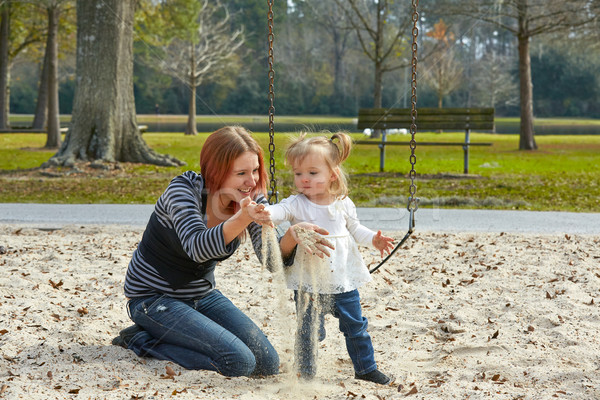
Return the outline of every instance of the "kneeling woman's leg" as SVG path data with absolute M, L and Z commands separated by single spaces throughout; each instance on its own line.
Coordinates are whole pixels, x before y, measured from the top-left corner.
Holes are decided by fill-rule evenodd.
M 137 334 L 129 341 L 128 347 L 140 356 L 151 356 L 159 359 L 170 360 L 188 369 L 196 369 L 213 370 L 227 376 L 245 376 L 253 374 L 273 374 L 278 372 L 279 360 L 277 354 L 265 336 L 255 324 L 218 291 L 214 291 L 206 297 L 193 301 L 183 301 L 164 296 L 156 296 L 131 300 L 129 306 L 132 320 L 145 330 Z
M 254 356 L 256 366 L 251 375 L 273 375 L 279 373 L 279 365 L 280 361 L 277 352 L 261 329 L 245 314 L 240 310 L 225 296 L 218 290 L 214 290 L 211 294 L 202 299 L 198 300 L 195 305 L 196 310 L 210 318 L 233 334 L 243 342 Z

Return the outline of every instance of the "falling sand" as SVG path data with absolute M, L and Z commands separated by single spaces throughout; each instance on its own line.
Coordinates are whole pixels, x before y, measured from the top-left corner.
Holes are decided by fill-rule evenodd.
M 312 230 L 296 226 L 292 228 L 300 242 L 295 257 L 296 268 L 302 267 L 299 285 L 304 290 L 298 291 L 296 310 L 297 329 L 295 336 L 286 331 L 283 337 L 291 338 L 296 336 L 294 347 L 294 366 L 291 371 L 294 378 L 299 376 L 299 367 L 298 362 L 300 353 L 309 351 L 313 352 L 313 359 L 317 359 L 317 345 L 306 348 L 301 347 L 297 336 L 300 332 L 303 319 L 308 310 L 311 305 L 316 316 L 322 312 L 323 306 L 320 296 L 314 296 L 313 293 L 319 293 L 328 267 L 326 257 L 322 258 L 314 254 L 319 251 L 317 245 L 323 241 L 323 237 Z M 290 290 L 286 286 L 286 280 L 284 268 L 278 242 L 273 228 L 269 226 L 264 226 L 262 237 L 262 258 L 263 266 L 273 273 L 279 312 L 277 312 L 277 325 L 285 329 L 290 327 L 287 315 L 283 312 Z M 319 318 L 312 318 L 310 330 L 311 343 L 318 344 Z M 287 359 L 282 359 L 282 371 L 293 360 Z M 289 354 L 289 346 L 284 354 Z
M 272 279 L 271 284 L 274 295 L 276 301 L 274 317 L 274 324 L 282 329 L 281 334 L 284 346 L 279 350 L 282 373 L 291 374 L 291 366 L 293 362 L 291 355 L 291 349 L 293 345 L 289 339 L 293 337 L 288 320 L 289 316 L 288 308 L 289 292 L 286 286 L 284 268 L 278 241 L 276 236 L 275 229 L 268 225 L 264 225 L 262 231 L 262 246 L 261 250 L 262 266 L 272 273 Z

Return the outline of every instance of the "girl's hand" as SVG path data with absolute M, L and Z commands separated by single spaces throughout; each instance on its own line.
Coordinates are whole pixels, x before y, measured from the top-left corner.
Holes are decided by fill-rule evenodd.
M 380 251 L 382 257 L 384 256 L 384 252 L 390 255 L 390 252 L 393 248 L 394 239 L 383 235 L 380 229 L 373 238 L 372 243 L 374 247 Z
M 258 204 L 250 199 L 250 197 L 246 197 L 240 201 L 240 208 L 243 214 L 253 221 L 261 225 L 266 225 L 274 227 L 270 217 L 270 213 L 265 209 L 265 204 Z
M 309 254 L 313 254 L 321 258 L 325 256 L 330 256 L 330 253 L 327 248 L 334 250 L 335 248 L 329 241 L 320 235 L 329 235 L 328 231 L 316 225 L 305 222 L 301 222 L 291 227 L 290 229 L 292 236 L 296 243 L 304 248 Z

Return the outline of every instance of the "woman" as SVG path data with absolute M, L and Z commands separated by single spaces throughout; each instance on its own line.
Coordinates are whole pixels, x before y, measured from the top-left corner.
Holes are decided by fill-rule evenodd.
M 201 175 L 190 170 L 173 179 L 156 204 L 142 238 L 129 263 L 124 286 L 128 312 L 135 325 L 122 330 L 112 343 L 132 350 L 138 355 L 172 361 L 188 369 L 216 371 L 226 376 L 270 375 L 278 373 L 279 363 L 278 354 L 262 331 L 240 310 L 216 288 L 214 270 L 218 262 L 229 258 L 239 246 L 241 237 L 249 235 L 257 256 L 261 255 L 261 223 L 269 223 L 269 215 L 264 209 L 267 177 L 261 147 L 242 127 L 224 127 L 211 134 L 203 146 L 200 157 Z M 280 240 L 280 247 L 286 265 L 291 263 L 298 238 L 291 228 Z M 311 230 L 323 234 L 328 232 L 312 224 L 304 224 Z M 324 246 L 320 246 L 321 254 L 328 254 Z

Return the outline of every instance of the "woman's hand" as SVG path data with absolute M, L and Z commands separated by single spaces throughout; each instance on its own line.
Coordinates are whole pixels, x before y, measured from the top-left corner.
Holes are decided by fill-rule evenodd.
M 251 222 L 256 222 L 262 225 L 268 225 L 273 226 L 271 221 L 269 212 L 265 210 L 265 206 L 252 201 L 250 197 L 245 197 L 239 203 L 240 209 L 231 217 L 223 222 L 223 233 L 225 244 L 228 245 L 246 229 Z
M 309 254 L 313 254 L 321 258 L 325 256 L 330 256 L 330 253 L 327 248 L 334 250 L 335 248 L 329 241 L 320 235 L 329 235 L 328 231 L 316 225 L 305 222 L 302 222 L 290 227 L 291 234 L 296 243 L 304 248 Z
M 394 240 L 393 238 L 382 235 L 382 232 L 379 230 L 373 238 L 372 243 L 374 247 L 380 251 L 382 257 L 384 256 L 384 252 L 390 255 L 390 252 L 393 248 L 393 244 Z
M 272 227 L 274 226 L 271 220 L 270 214 L 265 208 L 265 204 L 258 204 L 254 201 L 249 198 L 251 197 L 246 197 L 240 201 L 240 209 L 244 215 L 245 215 L 253 221 L 261 225 L 267 225 Z

